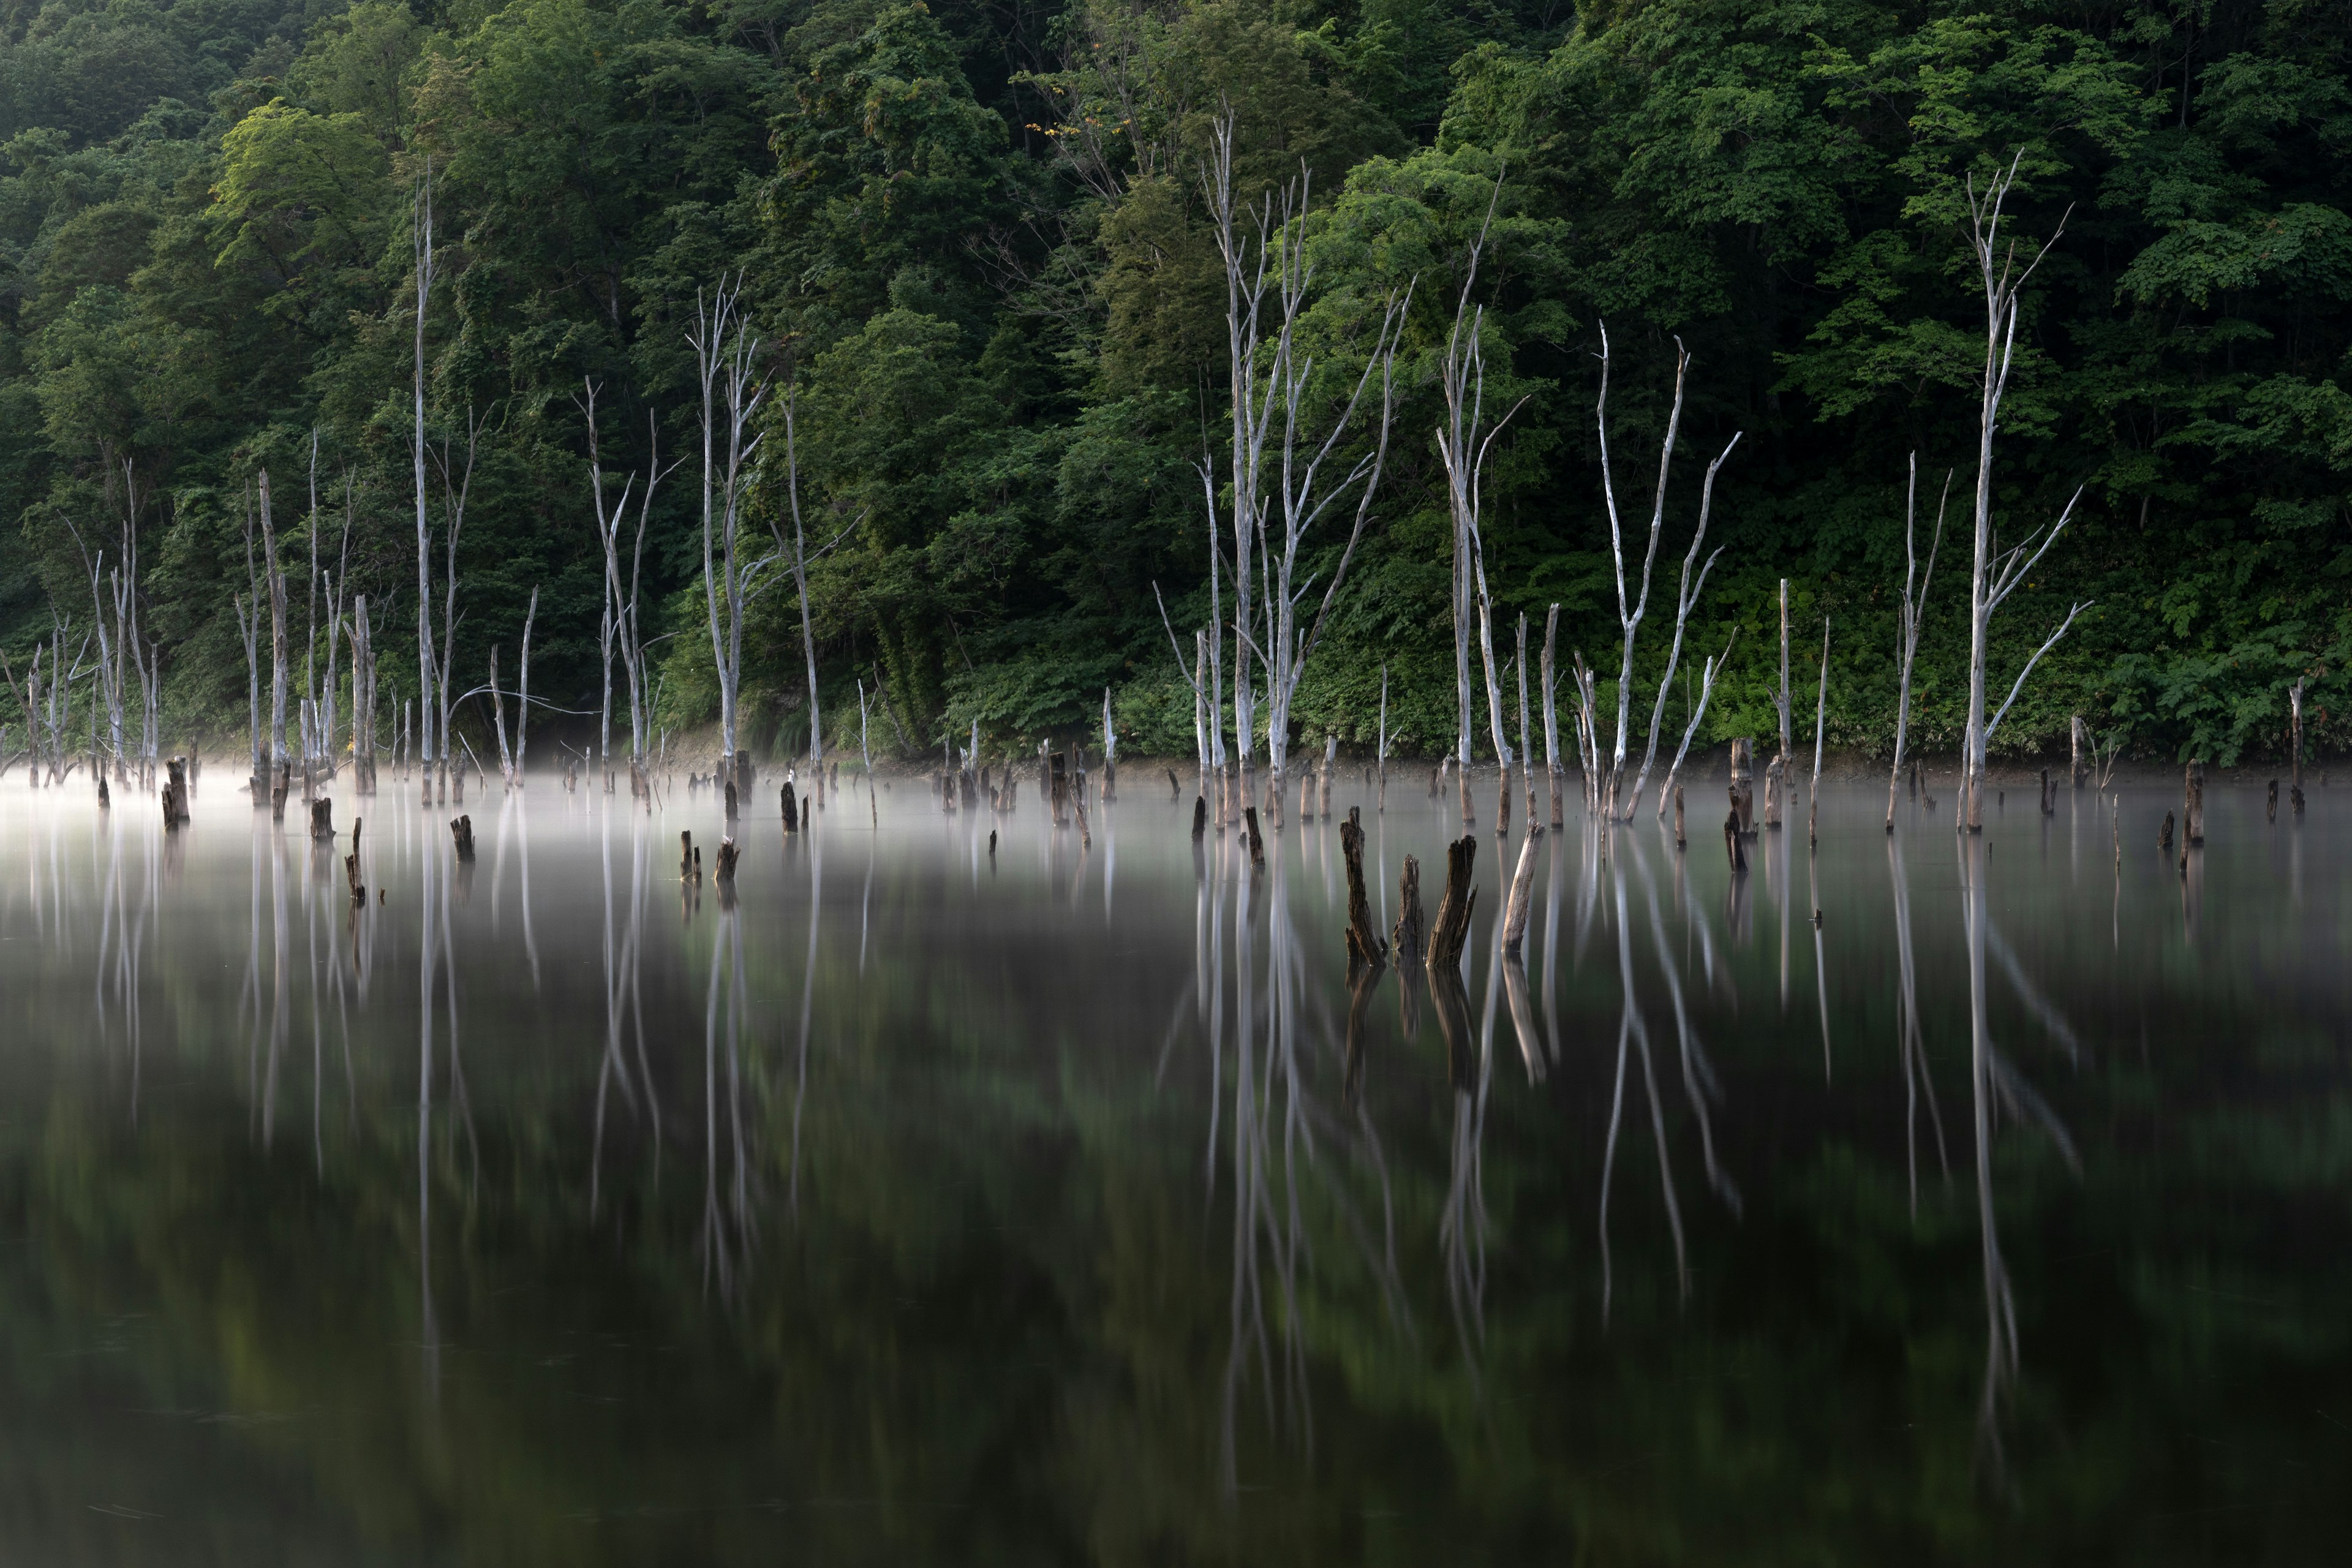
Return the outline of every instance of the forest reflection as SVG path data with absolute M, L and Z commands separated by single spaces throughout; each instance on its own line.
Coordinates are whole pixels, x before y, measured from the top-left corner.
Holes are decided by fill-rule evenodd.
M 406 1282 L 404 1318 L 361 1313 L 412 1359 L 415 1462 L 329 1489 L 433 1493 L 426 1450 L 471 1447 L 486 1408 L 510 1401 L 483 1368 L 551 1332 L 691 1347 L 700 1418 L 740 1429 L 766 1390 L 795 1389 L 804 1413 L 761 1441 L 793 1468 L 865 1479 L 944 1461 L 941 1422 L 991 1430 L 983 1447 L 1095 1474 L 1085 1505 L 1146 1534 L 1251 1529 L 1256 1550 L 1330 1538 L 1313 1497 L 1386 1492 L 1433 1437 L 1454 1457 L 1433 1540 L 1497 1519 L 1459 1492 L 1475 1460 L 1523 1479 L 1521 1509 L 1615 1508 L 1586 1403 L 1613 1385 L 1671 1448 L 1676 1383 L 1761 1334 L 1852 1400 L 1886 1400 L 1883 1371 L 1837 1365 L 1839 1329 L 1785 1317 L 1806 1299 L 1834 1320 L 1904 1300 L 1895 1343 L 1941 1345 L 1954 1306 L 1932 1283 L 1958 1214 L 1972 1233 L 1976 1368 L 1969 1407 L 1917 1406 L 1966 1436 L 1979 1541 L 2035 1504 L 2012 1455 L 2090 1331 L 2051 1301 L 2059 1268 L 2039 1241 L 2021 1286 L 2004 1234 L 2023 1205 L 2034 1236 L 2136 1233 L 2123 1150 L 2079 1145 L 2069 1116 L 2130 1053 L 2067 998 L 2157 984 L 2196 1010 L 2242 960 L 2225 948 L 2166 979 L 2147 954 L 2199 956 L 2201 886 L 2126 901 L 2112 801 L 2078 806 L 2091 851 L 1827 810 L 1820 846 L 1767 833 L 1744 873 L 1653 833 L 1570 824 L 1536 845 L 1537 900 L 1524 952 L 1506 946 L 1504 900 L 1485 898 L 1461 966 L 1349 964 L 1334 824 L 1295 824 L 1258 867 L 1234 834 L 1187 844 L 1176 811 L 1104 813 L 1090 847 L 1037 824 L 927 821 L 883 804 L 880 830 L 754 838 L 739 884 L 679 877 L 663 818 L 567 795 L 488 808 L 478 868 L 434 821 L 386 800 L 362 837 L 355 902 L 335 843 L 310 843 L 216 815 L 188 840 L 58 815 L 15 819 L 2 949 L 32 1030 L 14 1050 L 6 1179 L 42 1241 L 14 1275 L 11 1311 L 73 1275 L 113 1280 L 83 1305 L 164 1300 L 184 1345 L 130 1378 L 235 1384 L 184 1331 L 242 1307 L 141 1247 L 145 1214 L 268 1276 L 285 1337 L 255 1342 L 273 1381 L 369 1382 L 380 1342 L 310 1314 Z M 551 1502 L 627 1470 L 638 1436 L 556 1419 L 526 1400 L 494 1423 L 542 1453 Z M 265 1207 L 406 1245 L 289 1257 L 217 1186 L 149 1187 L 163 1170 L 236 1169 Z M 1436 811 L 1371 825 L 1364 870 L 1384 928 L 1407 847 L 1429 860 L 1449 828 Z M 653 1480 L 713 1505 L 742 1482 L 681 1456 Z M 126 1187 L 111 1214 L 57 1206 L 66 1170 Z M 2086 910 L 2107 915 L 2109 969 L 2064 968 Z M 1840 1258 L 1853 1247 L 1917 1280 L 1877 1300 Z M 582 1386 L 646 1377 L 615 1350 L 580 1355 Z M 415 1093 L 413 1140 L 395 1161 L 385 1136 L 401 1089 Z M 1114 1501 L 1095 1488 L 1139 1464 L 1160 1496 Z M 1479 884 L 1496 888 L 1520 845 L 1486 837 Z M 1790 1407 L 1757 1440 L 1795 1447 L 1812 1419 Z M 269 1469 L 338 1462 L 264 1444 L 247 1461 Z M 299 1198 L 280 1159 L 309 1100 Z M 225 1142 L 226 1082 L 236 1082 L 247 1154 Z M 2326 1020 L 2341 999 L 2292 985 L 2289 1005 Z M 110 1106 L 120 1133 L 77 1131 L 81 1106 Z M 840 1446 L 866 1422 L 889 1438 L 866 1459 Z M 1903 1229 L 1873 1220 L 1881 1163 Z M 1968 1149 L 1948 1119 L 1964 1067 Z M 2234 1115 L 2276 1114 L 2249 1090 Z

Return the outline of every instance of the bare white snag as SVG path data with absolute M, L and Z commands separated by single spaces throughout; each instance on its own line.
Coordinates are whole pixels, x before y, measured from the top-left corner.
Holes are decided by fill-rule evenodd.
M 1963 763 L 1965 808 L 1956 815 L 1966 831 L 1980 832 L 1982 795 L 1990 737 L 2033 666 L 2088 605 L 2075 604 L 2059 627 L 2027 663 L 2000 713 L 1986 722 L 1986 667 L 1991 618 L 2000 605 L 2034 566 L 2064 527 L 2082 491 L 2078 490 L 2048 531 L 2035 530 L 2006 552 L 1999 550 L 1991 521 L 1993 447 L 2000 407 L 2011 372 L 2021 289 L 2064 230 L 2064 221 L 2020 269 L 2014 239 L 2003 248 L 1999 233 L 2006 197 L 2014 189 L 2022 155 L 2021 149 L 2006 170 L 1995 174 L 1979 194 L 1971 173 L 1966 185 L 1971 243 L 1983 289 L 1987 331 L 1981 396 L 1972 568 L 1969 683 Z
M 1906 572 L 1899 614 L 1898 680 L 1898 706 L 1885 827 L 1891 833 L 1906 756 L 1911 682 L 1921 622 L 1944 523 L 1953 470 L 1948 470 L 1929 552 L 1923 572 L 1916 552 L 1916 452 L 1911 455 L 1906 513 Z
M 722 277 L 709 299 L 698 289 L 695 322 L 686 336 L 697 357 L 702 454 L 701 493 L 702 552 L 709 626 L 720 689 L 721 748 L 726 764 L 731 770 L 737 751 L 743 622 L 760 574 L 777 561 L 773 554 L 752 558 L 741 548 L 741 510 L 750 474 L 762 436 L 751 428 L 769 389 L 768 376 L 760 364 L 761 342 L 742 315 L 740 275 L 731 282 Z M 723 429 L 725 450 L 723 460 L 715 450 Z

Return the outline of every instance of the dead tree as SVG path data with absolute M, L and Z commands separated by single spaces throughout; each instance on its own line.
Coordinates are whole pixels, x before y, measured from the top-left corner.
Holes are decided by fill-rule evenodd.
M 1777 830 L 1781 826 L 1789 780 L 1790 755 L 1791 749 L 1791 701 L 1790 683 L 1789 620 L 1790 580 L 1783 578 L 1779 581 L 1779 681 L 1774 702 L 1779 721 L 1779 748 L 1767 771 L 1765 822 L 1767 829 Z
M 490 651 L 489 689 L 492 700 L 495 733 L 499 748 L 503 784 L 510 790 L 514 784 L 514 765 L 509 750 L 499 671 L 499 647 L 494 644 Z
M 2025 578 L 2063 529 L 2083 491 L 2079 488 L 2048 531 L 2035 530 L 2006 552 L 1999 549 L 1992 524 L 1992 458 L 1999 411 L 2012 366 L 2020 293 L 2063 230 L 2063 223 L 2020 269 L 2014 240 L 2003 247 L 1999 234 L 2005 199 L 2014 187 L 2022 153 L 2021 149 L 2007 170 L 1994 174 L 1980 195 L 1972 173 L 1966 185 L 1972 247 L 1984 294 L 1987 336 L 1981 386 L 1979 460 L 1974 513 L 1969 680 L 1963 763 L 1965 806 L 1958 816 L 1968 832 L 1980 831 L 1982 794 L 1990 741 L 2000 718 L 2014 701 L 2031 670 L 2087 605 L 2078 602 L 2021 671 L 2008 699 L 1990 721 L 1985 719 L 1987 664 L 1991 617 L 2000 604 Z
M 1429 935 L 1427 966 L 1432 974 L 1454 972 L 1458 967 L 1475 909 L 1477 889 L 1471 884 L 1476 845 L 1475 837 L 1467 834 L 1447 845 L 1447 878 L 1444 891 Z
M 1351 808 L 1349 817 L 1340 825 L 1340 837 L 1349 889 L 1349 921 L 1347 945 L 1351 969 L 1358 965 L 1377 966 L 1385 963 L 1389 945 L 1372 918 L 1365 888 L 1362 859 L 1364 838 L 1358 810 Z
M 1654 766 L 1672 683 L 1678 669 L 1689 616 L 1723 548 L 1709 553 L 1703 564 L 1698 558 L 1709 527 L 1713 491 L 1718 472 L 1745 434 L 1736 431 L 1721 453 L 1710 463 L 1703 481 L 1701 505 L 1696 525 L 1682 570 L 1676 595 L 1675 626 L 1667 661 L 1658 686 L 1643 759 L 1630 790 L 1625 792 L 1620 816 L 1629 822 L 1636 810 Z M 1663 458 L 1660 477 L 1661 503 L 1666 470 Z M 1645 601 L 1648 589 L 1648 567 L 1645 562 L 1643 594 Z M 1680 398 L 1681 370 L 1677 370 L 1677 403 Z M 1665 786 L 1662 786 L 1661 813 L 1664 809 Z M 1655 519 L 1651 551 L 1655 549 Z
M 413 354 L 412 454 L 417 574 L 417 628 L 419 675 L 418 711 L 422 725 L 416 737 L 418 759 L 424 766 L 428 791 L 436 751 L 433 721 L 436 689 L 444 684 L 436 662 L 431 623 L 432 590 L 426 472 L 425 393 L 425 334 L 431 292 L 436 269 L 434 249 L 430 161 L 428 157 L 418 188 L 418 198 L 413 219 L 412 241 L 415 289 Z
M 1394 354 L 1410 305 L 1411 288 L 1386 299 L 1375 337 L 1350 394 L 1317 435 L 1309 397 L 1317 389 L 1315 359 L 1297 341 L 1313 284 L 1301 227 L 1310 195 L 1307 174 L 1267 197 L 1258 213 L 1255 259 L 1234 228 L 1230 186 L 1231 114 L 1220 122 L 1213 198 L 1228 280 L 1229 337 L 1236 396 L 1234 487 L 1241 494 L 1245 458 L 1253 488 L 1270 437 L 1275 438 L 1275 507 L 1236 501 L 1237 670 L 1252 651 L 1267 668 L 1269 803 L 1277 829 L 1287 768 L 1289 714 L 1303 671 L 1315 650 L 1365 529 L 1381 477 L 1394 411 Z M 1309 625 L 1297 625 L 1297 607 L 1312 584 L 1298 583 L 1301 548 L 1323 516 L 1351 487 L 1359 490 L 1353 527 Z M 1370 447 L 1335 485 L 1322 489 L 1326 465 L 1346 438 L 1377 374 L 1380 389 L 1379 418 Z M 1246 557 L 1255 552 L 1266 575 L 1255 619 L 1249 605 Z M 1265 309 L 1272 305 L 1271 332 L 1265 332 Z
M 1687 721 L 1678 747 L 1661 788 L 1659 814 L 1663 817 L 1668 797 L 1677 792 L 1680 769 L 1695 737 L 1705 721 L 1714 686 L 1727 663 L 1728 656 L 1738 630 L 1736 625 L 1723 653 L 1707 658 L 1704 665 L 1698 701 Z
M 1440 371 L 1446 412 L 1435 437 L 1444 468 L 1453 538 L 1453 607 L 1457 688 L 1456 753 L 1462 820 L 1465 826 L 1475 820 L 1467 779 L 1471 761 L 1472 697 L 1469 641 L 1474 615 L 1478 618 L 1494 740 L 1507 783 L 1511 752 L 1503 735 L 1480 544 L 1483 474 L 1495 441 L 1521 405 L 1516 405 L 1489 428 L 1484 422 L 1483 307 L 1471 304 L 1477 271 L 1504 182 L 1498 171 L 1483 224 L 1466 256 L 1464 279 Z
M 612 681 L 611 662 L 616 647 L 628 688 L 632 795 L 643 795 L 649 726 L 649 693 L 638 613 L 643 549 L 655 489 L 681 458 L 665 468 L 658 459 L 658 422 L 648 413 L 648 460 L 642 489 L 634 471 L 625 479 L 619 497 L 607 508 L 595 406 L 600 384 L 584 379 L 592 497 L 604 566 L 604 613 L 599 633 L 603 660 L 603 697 L 598 759 L 610 789 Z M 617 541 L 633 490 L 636 493 L 637 512 L 625 588 Z
M 530 594 L 520 644 L 519 662 L 519 693 L 513 763 L 509 782 L 512 787 L 522 788 L 525 782 L 525 760 L 530 698 L 529 679 L 530 639 L 535 619 L 538 587 L 534 585 Z
M 1262 475 L 1265 447 L 1276 402 L 1273 383 L 1262 380 L 1256 367 L 1263 314 L 1274 260 L 1265 237 L 1271 223 L 1273 197 L 1269 191 L 1254 214 L 1260 237 L 1254 259 L 1242 232 L 1233 188 L 1234 115 L 1228 107 L 1213 124 L 1213 153 L 1202 177 L 1203 193 L 1223 262 L 1225 281 L 1231 436 L 1230 445 L 1235 645 L 1233 674 L 1234 764 L 1245 781 L 1254 745 L 1254 694 L 1249 677 L 1250 627 L 1255 625 L 1252 569 L 1262 528 Z M 1213 564 L 1212 614 L 1216 615 L 1216 488 L 1212 468 L 1204 459 L 1200 468 L 1209 495 Z
M 1906 491 L 1906 570 L 1898 623 L 1898 705 L 1885 827 L 1893 832 L 1895 812 L 1905 765 L 1911 683 L 1921 622 L 1942 531 L 1953 470 L 1948 470 L 1929 553 L 1922 571 L 1916 551 L 1916 452 L 1910 458 L 1910 475 Z
M 1817 826 L 1818 784 L 1822 765 L 1825 717 L 1827 668 L 1830 650 L 1830 618 L 1825 616 L 1823 646 L 1817 694 L 1816 744 L 1811 773 L 1808 782 L 1809 811 L 1809 843 L 1817 844 Z
M 1563 780 L 1558 737 L 1555 661 L 1556 635 L 1559 606 L 1555 601 L 1548 611 L 1541 660 L 1540 681 L 1542 712 L 1550 809 L 1549 825 L 1556 829 L 1563 826 Z
M 376 787 L 376 677 L 366 595 L 355 595 L 351 632 L 352 652 L 353 784 L 359 794 L 373 795 Z
M 1419 868 L 1417 858 L 1408 855 L 1404 859 L 1400 880 L 1399 915 L 1392 931 L 1394 954 L 1399 966 L 1421 960 L 1424 937 L 1423 907 L 1420 896 Z
M 454 454 L 452 439 L 446 433 L 433 455 L 441 486 L 445 525 L 445 561 L 442 588 L 442 642 L 435 667 L 437 679 L 434 688 L 438 705 L 435 731 L 439 741 L 444 795 L 453 781 L 460 799 L 463 792 L 463 773 L 457 764 L 452 736 L 452 714 L 456 700 L 454 635 L 458 620 L 457 603 L 458 586 L 457 556 L 482 436 L 488 426 L 469 406 L 467 412 L 467 443 L 461 461 Z
M 731 762 L 737 753 L 743 624 L 761 575 L 776 562 L 775 555 L 751 556 L 741 539 L 742 512 L 751 469 L 763 436 L 754 428 L 770 384 L 761 363 L 762 343 L 742 315 L 740 276 L 731 283 L 722 277 L 708 301 L 698 289 L 695 322 L 686 336 L 696 355 L 701 436 L 701 537 L 706 608 L 719 687 L 721 757 Z M 724 458 L 716 451 L 723 430 Z
M 286 618 L 286 589 L 274 531 L 269 476 L 265 468 L 257 474 L 257 490 L 270 615 L 272 662 L 270 731 L 272 771 L 284 767 L 289 759 L 286 732 L 287 702 L 289 679 Z

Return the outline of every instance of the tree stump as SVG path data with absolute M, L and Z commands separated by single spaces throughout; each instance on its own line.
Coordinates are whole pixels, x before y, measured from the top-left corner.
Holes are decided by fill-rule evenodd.
M 1400 966 L 1422 959 L 1424 938 L 1423 913 L 1420 892 L 1419 865 L 1416 857 L 1406 856 L 1400 879 L 1400 912 L 1392 931 L 1394 954 Z
M 2175 823 L 2175 816 L 2168 810 L 2159 828 L 2158 841 L 2160 848 L 2170 849 L 2173 841 Z
M 313 839 L 319 841 L 331 840 L 338 836 L 331 823 L 332 797 L 321 797 L 311 801 L 310 830 Z
M 1447 878 L 1444 891 L 1429 936 L 1427 966 L 1433 975 L 1454 973 L 1460 962 L 1475 904 L 1476 890 L 1469 882 L 1475 868 L 1476 839 L 1467 834 L 1447 846 Z
M 738 789 L 735 781 L 730 779 L 724 784 L 724 815 L 727 821 L 733 822 L 738 817 Z
M 715 860 L 715 877 L 721 884 L 733 882 L 739 857 L 739 849 L 733 838 L 723 838 L 718 849 Z
M 354 908 L 365 906 L 367 898 L 367 889 L 361 879 L 360 863 L 360 848 L 363 819 L 354 818 L 352 848 L 343 862 L 351 900 Z
M 1730 742 L 1730 795 L 1732 807 L 1738 819 L 1738 831 L 1744 836 L 1753 831 L 1752 742 L 1744 737 Z
M 2192 761 L 2186 767 L 2184 813 L 2185 847 L 2200 847 L 2204 844 L 2203 825 L 2203 802 L 2204 769 L 2201 762 Z
M 1364 883 L 1362 855 L 1365 837 L 1357 810 L 1351 810 L 1348 818 L 1341 823 L 1339 832 L 1349 889 L 1349 924 L 1346 941 L 1351 964 L 1381 965 L 1386 962 L 1388 941 L 1381 934 L 1371 914 Z
M 1724 827 L 1729 867 L 1734 875 L 1744 874 L 1748 868 L 1744 847 L 1745 836 L 1741 830 L 1738 812 L 1736 808 L 1727 815 Z
M 783 830 L 787 833 L 797 833 L 800 829 L 800 812 L 793 784 L 788 780 L 782 788 L 781 800 Z
M 1263 866 L 1264 861 L 1263 841 L 1260 834 L 1256 807 L 1253 805 L 1244 807 L 1244 813 L 1246 840 L 1254 865 Z
M 1207 825 L 1208 810 L 1205 795 L 1196 795 L 1195 807 L 1192 819 L 1191 837 L 1194 842 L 1199 842 L 1203 837 Z
M 457 858 L 462 862 L 471 862 L 475 858 L 475 839 L 469 816 L 462 815 L 449 822 Z
M 2276 816 L 2278 801 L 2278 780 L 2273 779 L 2268 783 L 2266 806 L 2266 820 L 2274 823 Z
M 1530 911 L 1536 847 L 1546 831 L 1541 825 L 1530 824 L 1511 884 L 1507 903 L 1502 942 L 1507 955 L 1517 957 L 1522 946 Z
M 682 882 L 690 882 L 698 879 L 698 859 L 692 844 L 690 831 L 680 831 L 681 850 L 680 875 Z

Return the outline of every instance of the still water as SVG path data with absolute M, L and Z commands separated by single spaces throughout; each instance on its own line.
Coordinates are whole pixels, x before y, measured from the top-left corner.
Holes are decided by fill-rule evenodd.
M 2170 791 L 2063 794 L 2045 818 L 2026 789 L 1970 846 L 1918 805 L 1885 834 L 1883 785 L 1824 791 L 1820 837 L 1767 833 L 1735 881 L 1718 836 L 1679 854 L 1649 817 L 1610 837 L 1571 826 L 1541 840 L 1523 966 L 1496 951 L 1507 871 L 1481 820 L 1477 911 L 1458 992 L 1394 970 L 1349 985 L 1338 822 L 1290 825 L 1255 870 L 1233 835 L 1189 840 L 1192 792 L 1139 773 L 1079 832 L 1049 826 L 1031 779 L 1013 815 L 940 812 L 919 782 L 842 794 L 797 837 L 765 810 L 746 815 L 737 896 L 679 884 L 678 831 L 714 850 L 722 825 L 709 795 L 673 791 L 653 814 L 551 780 L 472 800 L 474 863 L 405 787 L 362 803 L 367 907 L 352 909 L 340 856 L 253 812 L 218 768 L 173 836 L 147 796 L 0 787 L 0 1560 L 39 1563 L 2305 1563 L 2338 1560 L 2352 1516 L 2352 819 L 2329 790 L 2272 824 L 2258 789 L 2211 790 L 2205 849 L 2185 868 L 2155 844 Z M 1393 780 L 1382 812 L 1360 786 L 1372 903 L 1387 922 L 1408 854 L 1435 913 L 1451 807 Z

